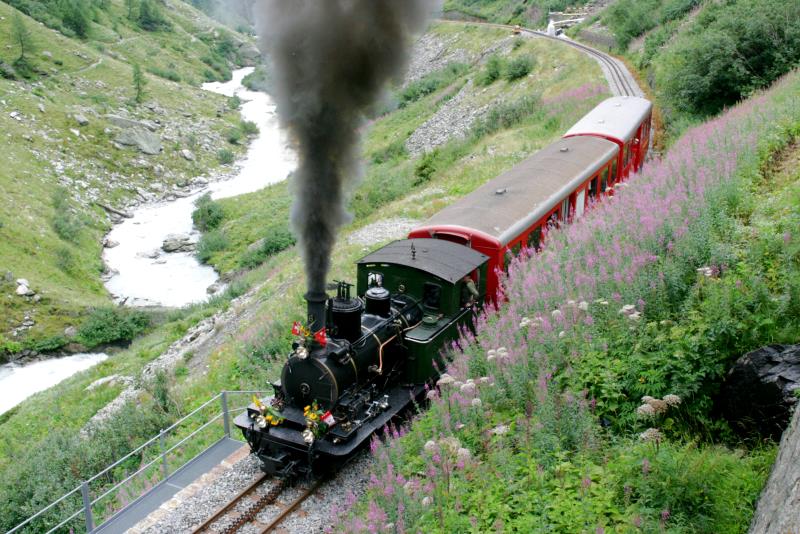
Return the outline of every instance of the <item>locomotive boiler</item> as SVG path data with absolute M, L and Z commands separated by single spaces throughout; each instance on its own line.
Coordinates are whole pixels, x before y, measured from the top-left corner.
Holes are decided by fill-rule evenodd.
M 307 292 L 308 318 L 305 325 L 295 324 L 293 331 L 297 336 L 270 398 L 256 400 L 235 421 L 267 473 L 286 477 L 334 470 L 394 418 L 409 410 L 424 397 L 425 387 L 445 365 L 440 349 L 458 336 L 459 328 L 469 326 L 475 308 L 482 305 L 485 296 L 486 264 L 488 257 L 474 250 L 448 241 L 432 239 L 410 239 L 394 242 L 357 261 L 356 295 L 351 295 L 351 284 L 337 282 L 335 297 Z

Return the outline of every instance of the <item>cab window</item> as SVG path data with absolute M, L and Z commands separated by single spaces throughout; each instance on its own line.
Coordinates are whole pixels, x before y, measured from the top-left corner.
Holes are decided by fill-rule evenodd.
M 440 307 L 441 295 L 441 286 L 430 282 L 426 282 L 423 287 L 423 294 L 422 299 L 424 307 L 431 309 L 437 309 Z
M 368 287 L 377 287 L 375 286 L 382 287 L 383 285 L 383 274 L 379 272 L 368 272 Z

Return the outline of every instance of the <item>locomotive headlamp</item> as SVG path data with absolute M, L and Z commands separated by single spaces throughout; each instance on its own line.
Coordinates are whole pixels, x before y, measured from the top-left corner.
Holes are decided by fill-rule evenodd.
M 299 346 L 295 351 L 295 356 L 300 359 L 303 360 L 307 358 L 308 356 L 308 350 L 303 346 Z
M 315 437 L 313 432 L 309 427 L 302 432 L 303 441 L 309 445 L 311 445 L 315 441 Z

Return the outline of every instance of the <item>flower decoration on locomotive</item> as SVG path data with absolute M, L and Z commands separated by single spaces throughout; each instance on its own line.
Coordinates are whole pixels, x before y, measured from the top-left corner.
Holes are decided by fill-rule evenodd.
M 314 341 L 318 343 L 321 347 L 325 347 L 327 344 L 327 337 L 325 327 L 316 332 L 313 332 L 301 323 L 296 320 L 293 324 L 291 331 L 292 335 L 303 338 L 305 342 L 303 346 L 310 346 L 311 342 Z
M 278 408 L 271 405 L 267 405 L 260 399 L 257 396 L 253 395 L 253 401 L 260 413 L 256 418 L 256 424 L 263 429 L 269 426 L 276 426 L 282 423 L 285 419 L 281 414 Z
M 315 400 L 312 404 L 304 407 L 304 415 L 307 427 L 303 434 L 303 438 L 307 443 L 311 443 L 316 439 L 321 437 L 331 428 L 336 425 L 336 421 L 330 410 L 322 410 Z

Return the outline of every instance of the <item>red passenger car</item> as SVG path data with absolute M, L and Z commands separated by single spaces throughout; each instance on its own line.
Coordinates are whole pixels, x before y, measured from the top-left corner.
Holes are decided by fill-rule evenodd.
M 633 172 L 638 171 L 649 149 L 652 105 L 648 100 L 636 97 L 623 96 L 609 98 L 599 104 L 567 131 L 563 138 L 578 136 L 594 136 L 610 140 L 617 144 L 620 150 L 617 163 L 614 168 L 612 185 L 626 178 Z
M 409 238 L 438 238 L 462 244 L 489 256 L 486 285 L 486 299 L 495 301 L 499 285 L 499 274 L 506 266 L 510 256 L 518 253 L 524 247 L 538 249 L 548 222 L 557 225 L 567 221 L 569 216 L 580 217 L 591 200 L 604 193 L 611 178 L 611 169 L 618 156 L 618 148 L 615 143 L 595 137 L 581 136 L 562 140 L 550 145 L 436 214 L 421 226 L 411 231 Z

